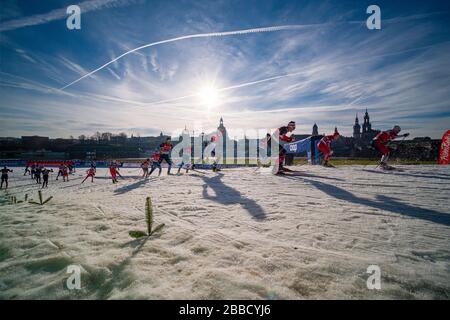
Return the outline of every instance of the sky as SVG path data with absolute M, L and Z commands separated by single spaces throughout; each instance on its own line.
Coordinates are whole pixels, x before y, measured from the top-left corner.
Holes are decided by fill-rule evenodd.
M 244 132 L 250 137 L 258 130 L 269 130 L 296 120 L 298 134 L 310 133 L 315 122 L 319 127 L 319 133 L 331 133 L 336 126 L 342 135 L 351 136 L 356 113 L 361 123 L 366 107 L 369 111 L 373 129 L 386 130 L 397 124 L 412 137 L 428 136 L 439 139 L 450 126 L 450 1 L 307 1 L 297 0 L 275 1 L 264 0 L 182 1 L 119 0 L 63 1 L 0 0 L 0 136 L 41 135 L 55 137 L 91 135 L 96 131 L 140 135 L 172 134 L 186 127 L 195 134 L 216 128 L 221 116 L 232 137 Z M 81 30 L 68 30 L 66 8 L 74 3 L 81 7 Z M 381 10 L 381 30 L 369 30 L 366 25 L 368 5 L 377 4 Z

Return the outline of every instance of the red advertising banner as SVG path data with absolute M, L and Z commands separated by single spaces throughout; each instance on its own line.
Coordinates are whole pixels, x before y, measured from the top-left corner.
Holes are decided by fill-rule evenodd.
M 55 160 L 51 160 L 45 161 L 47 160 L 43 160 L 39 161 L 29 161 L 27 162 L 27 166 L 32 166 L 33 164 L 38 166 L 53 167 L 57 167 L 63 164 L 68 165 L 74 165 L 73 161 L 66 161 L 62 160 L 58 161 L 59 160 L 53 161 Z
M 449 158 L 450 140 L 450 130 L 448 130 L 444 135 L 442 138 L 440 153 L 440 155 L 439 164 L 443 164 L 447 165 L 449 164 L 450 156 Z

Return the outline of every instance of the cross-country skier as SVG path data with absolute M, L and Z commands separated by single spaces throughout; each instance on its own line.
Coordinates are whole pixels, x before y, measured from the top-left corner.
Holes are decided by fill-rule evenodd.
M 1 180 L 0 189 L 4 188 L 3 187 L 4 182 L 5 184 L 5 191 L 8 187 L 8 174 L 9 172 L 13 172 L 13 170 L 8 169 L 5 165 L 3 169 L 1 169 Z
M 222 162 L 222 156 L 221 147 L 223 147 L 223 143 L 221 143 L 223 138 L 222 132 L 218 129 L 216 133 L 215 134 L 213 133 L 210 138 L 210 142 L 206 147 L 204 151 L 206 155 L 207 160 L 206 161 L 208 164 L 210 161 L 210 155 L 213 160 L 212 167 L 212 171 L 214 172 L 221 171 L 221 170 L 218 164 Z
M 61 163 L 58 168 L 58 173 L 56 177 L 56 180 L 58 180 L 59 176 L 60 176 L 64 177 L 63 173 L 64 167 L 64 163 Z
M 67 162 L 67 166 L 69 171 L 69 174 L 73 174 L 74 172 L 74 165 L 72 161 L 68 161 L 70 162 Z
M 122 178 L 123 179 L 124 179 L 122 175 L 120 174 L 119 169 L 121 167 L 123 167 L 123 162 L 120 162 L 116 160 L 115 162 L 114 160 L 114 164 L 116 168 L 116 175 Z
M 41 175 L 43 166 L 40 165 L 35 168 L 35 176 L 36 184 L 41 184 Z
M 94 171 L 95 174 L 96 171 L 96 161 L 94 160 L 92 160 L 90 166 Z
M 278 169 L 276 173 L 277 174 L 284 174 L 284 171 L 290 171 L 287 169 L 283 167 L 286 155 L 286 151 L 284 148 L 284 144 L 289 143 L 294 141 L 294 138 L 292 136 L 288 136 L 287 134 L 292 132 L 295 130 L 296 126 L 295 121 L 290 121 L 287 126 L 283 126 L 277 129 L 274 135 L 278 135 L 279 143 L 279 150 Z
M 146 159 L 145 161 L 141 163 L 141 167 L 143 171 L 142 179 L 143 178 L 147 178 L 149 174 L 148 170 L 150 166 L 150 159 Z
M 335 134 L 324 136 L 317 145 L 318 148 L 320 152 L 322 152 L 324 156 L 322 165 L 326 167 L 333 167 L 333 165 L 329 164 L 328 160 L 329 162 L 332 153 L 331 146 L 331 142 L 339 139 L 340 135 L 338 132 L 333 133 Z
M 117 183 L 118 182 L 117 177 L 117 166 L 115 162 L 111 162 L 109 168 L 109 169 L 111 176 L 113 184 Z
M 63 177 L 63 182 L 69 181 L 69 176 L 67 164 L 66 166 L 64 163 L 62 171 Z
M 271 134 L 267 133 L 265 137 L 259 141 L 259 146 L 257 163 L 258 167 L 264 166 L 268 164 L 269 159 L 268 159 L 271 155 Z
M 148 175 L 149 177 L 153 172 L 157 167 L 159 170 L 159 174 L 157 175 L 160 175 L 162 170 L 160 163 L 160 156 L 161 156 L 159 151 L 158 150 L 153 154 L 152 159 L 152 161 L 151 170 Z
M 172 167 L 172 161 L 170 157 L 170 153 L 172 150 L 173 146 L 171 143 L 171 138 L 169 137 L 167 137 L 166 141 L 160 145 L 160 157 L 159 164 L 161 164 L 163 160 L 164 162 L 165 160 L 168 165 L 168 173 L 170 176 L 171 165 Z
M 31 173 L 31 172 L 29 168 L 29 163 L 27 162 L 24 173 L 24 176 L 28 173 L 32 174 Z
M 36 164 L 34 162 L 31 166 L 30 175 L 31 179 L 35 179 L 36 168 Z
M 42 188 L 48 188 L 49 173 L 54 171 L 52 170 L 54 169 L 48 169 L 44 167 L 42 170 L 43 181 Z
M 221 137 L 221 132 L 218 130 L 217 134 L 212 136 L 211 139 L 211 144 L 213 147 L 212 151 L 211 149 L 211 154 L 214 159 L 212 166 L 212 171 L 214 172 L 221 171 L 221 170 L 218 166 L 219 161 L 220 161 L 219 156 L 216 156 L 216 151 L 217 143 L 221 142 L 219 141 Z
M 390 170 L 394 168 L 387 164 L 391 150 L 386 144 L 391 141 L 399 137 L 399 134 L 401 130 L 400 126 L 397 125 L 391 130 L 381 132 L 374 138 L 372 142 L 372 146 L 379 151 L 383 155 L 380 162 L 381 169 Z M 400 135 L 403 137 L 409 136 L 409 133 L 404 133 L 406 134 Z
M 93 183 L 93 181 L 96 171 L 94 167 L 92 167 L 85 172 L 87 172 L 87 176 L 85 178 L 81 183 L 83 184 L 85 181 L 86 180 L 90 177 L 91 177 L 91 183 Z
M 178 173 L 179 175 L 181 170 L 185 165 L 186 173 L 190 172 L 189 171 L 190 168 L 191 170 L 191 151 L 192 153 L 191 147 L 184 147 L 182 151 L 182 160 L 178 167 L 177 175 Z

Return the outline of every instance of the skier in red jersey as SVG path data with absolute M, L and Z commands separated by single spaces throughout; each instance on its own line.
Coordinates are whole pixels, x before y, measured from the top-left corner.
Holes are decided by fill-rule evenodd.
M 91 178 L 91 182 L 92 184 L 96 171 L 95 167 L 91 167 L 91 168 L 87 170 L 87 175 L 83 181 L 81 182 L 84 183 L 90 176 Z
M 111 162 L 109 168 L 109 169 L 111 176 L 113 184 L 117 183 L 118 182 L 117 175 L 117 166 L 115 162 Z
M 374 138 L 372 142 L 372 146 L 380 152 L 382 153 L 382 157 L 380 163 L 381 168 L 387 170 L 394 168 L 387 164 L 391 150 L 387 145 L 387 143 L 399 137 L 399 134 L 401 130 L 400 126 L 397 125 L 391 130 L 381 132 Z M 400 136 L 406 137 L 409 136 L 409 133 L 406 133 Z
M 332 152 L 331 147 L 331 142 L 339 139 L 340 135 L 338 132 L 333 133 L 335 134 L 324 136 L 317 145 L 319 151 L 323 153 L 324 157 L 322 165 L 326 167 L 333 167 L 328 161 L 330 160 Z
M 159 151 L 160 150 L 156 150 L 151 159 L 152 160 L 151 169 L 150 171 L 146 177 L 150 176 L 154 171 L 157 167 L 159 170 L 159 174 L 157 175 L 161 175 L 162 168 L 161 167 L 160 161 L 161 159 L 161 155 Z
M 168 165 L 168 174 L 170 175 L 171 168 L 172 164 L 172 160 L 171 159 L 170 154 L 173 148 L 173 146 L 171 143 L 171 138 L 169 137 L 167 137 L 165 142 L 160 144 L 160 158 L 159 163 L 161 166 L 162 161 L 166 161 L 166 162 Z
M 143 171 L 142 179 L 143 178 L 147 178 L 149 174 L 149 170 L 148 172 L 150 165 L 150 159 L 146 159 L 145 161 L 141 163 L 141 167 Z
M 69 181 L 68 170 L 68 168 L 66 164 L 65 165 L 64 163 L 62 172 L 63 176 L 63 182 Z

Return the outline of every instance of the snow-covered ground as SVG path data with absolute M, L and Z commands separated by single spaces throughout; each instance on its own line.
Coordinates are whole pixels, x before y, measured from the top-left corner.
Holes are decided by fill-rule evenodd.
M 44 198 L 55 197 L 44 206 L 27 203 L 0 204 L 0 299 L 86 298 L 99 299 L 339 299 L 417 298 L 422 299 L 450 298 L 450 169 L 445 166 L 404 166 L 405 172 L 385 173 L 368 166 L 345 166 L 334 169 L 311 166 L 300 166 L 301 175 L 280 177 L 251 168 L 226 169 L 217 174 L 207 171 L 168 176 L 140 179 L 138 170 L 121 169 L 125 179 L 115 186 L 108 178 L 106 169 L 98 169 L 96 182 L 80 184 L 84 170 L 79 169 L 69 182 L 56 181 L 53 173 L 49 188 L 43 191 Z M 22 201 L 26 193 L 36 201 L 38 188 L 20 168 L 15 168 L 10 180 L 9 194 Z M 132 239 L 127 232 L 134 230 L 146 230 L 144 205 L 147 195 L 153 200 L 155 224 L 166 223 L 162 232 L 149 238 Z M 67 265 L 82 265 L 81 290 L 66 289 Z M 369 290 L 366 286 L 368 265 L 378 265 L 381 270 L 381 290 Z

